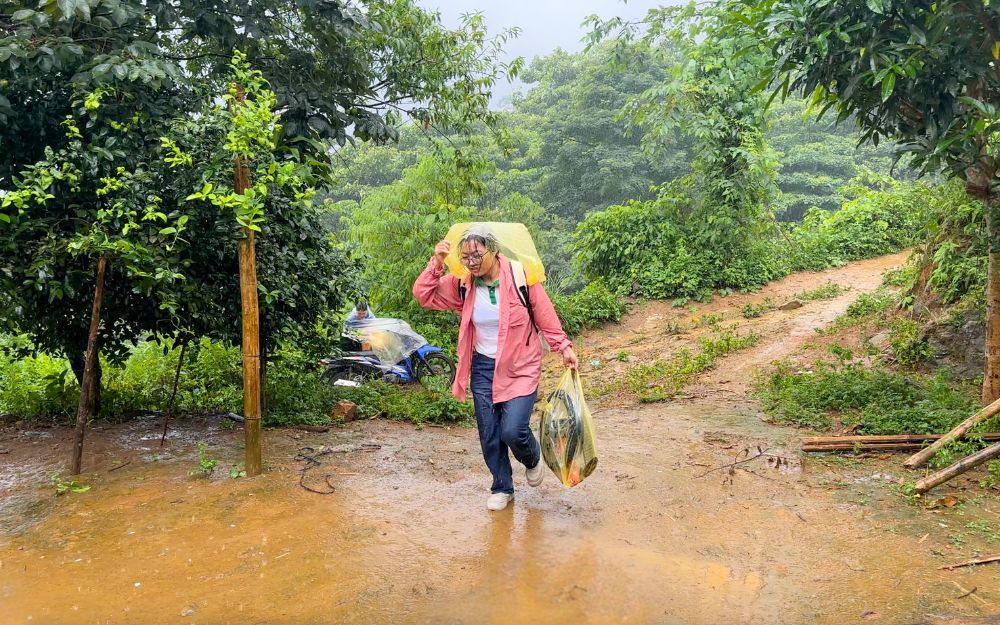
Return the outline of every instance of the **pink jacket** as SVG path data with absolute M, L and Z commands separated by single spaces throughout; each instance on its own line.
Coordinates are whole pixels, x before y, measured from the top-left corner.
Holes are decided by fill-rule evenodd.
M 493 402 L 498 403 L 535 392 L 538 385 L 541 367 L 541 343 L 530 322 L 527 310 L 520 300 L 512 276 L 509 260 L 500 254 L 501 269 L 500 280 L 501 303 L 497 353 L 493 387 Z M 474 327 L 472 321 L 475 294 L 471 275 L 467 280 L 468 290 L 464 305 L 459 292 L 459 279 L 452 274 L 444 275 L 444 269 L 435 267 L 433 257 L 413 285 L 413 295 L 423 307 L 438 310 L 453 310 L 461 316 L 458 341 L 458 365 L 452 393 L 461 400 L 465 399 L 470 376 L 474 342 Z M 527 287 L 535 322 L 553 351 L 561 352 L 572 344 L 563 329 L 551 302 L 541 283 Z

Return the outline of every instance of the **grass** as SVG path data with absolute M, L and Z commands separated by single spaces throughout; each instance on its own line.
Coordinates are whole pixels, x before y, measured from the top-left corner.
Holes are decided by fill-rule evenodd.
M 820 333 L 830 335 L 839 333 L 843 329 L 860 326 L 870 323 L 882 324 L 886 322 L 891 311 L 896 307 L 897 297 L 895 293 L 885 288 L 879 288 L 872 292 L 859 295 L 848 307 L 845 313 L 837 318 L 836 320 Z
M 832 299 L 840 295 L 850 289 L 842 286 L 837 283 L 830 281 L 816 288 L 794 294 L 794 297 L 799 300 L 810 301 Z
M 975 384 L 954 382 L 943 370 L 935 375 L 905 374 L 881 368 L 869 369 L 858 363 L 838 364 L 818 362 L 813 371 L 795 371 L 786 363 L 780 364 L 770 373 L 759 378 L 755 391 L 766 413 L 776 421 L 821 430 L 832 429 L 836 417 L 845 425 L 860 424 L 859 434 L 936 433 L 946 432 L 979 409 L 978 388 Z
M 677 395 L 698 374 L 711 368 L 717 359 L 729 353 L 755 346 L 760 338 L 757 334 L 740 335 L 736 330 L 736 326 L 720 330 L 716 335 L 702 338 L 699 342 L 699 349 L 696 354 L 684 348 L 668 359 L 662 359 L 630 369 L 624 379 L 607 385 L 601 391 L 606 394 L 629 390 L 642 402 L 653 402 L 669 400 Z
M 741 311 L 744 318 L 748 319 L 761 317 L 764 314 L 775 308 L 773 301 L 769 298 L 766 298 L 763 302 L 757 303 L 749 302 L 742 307 Z

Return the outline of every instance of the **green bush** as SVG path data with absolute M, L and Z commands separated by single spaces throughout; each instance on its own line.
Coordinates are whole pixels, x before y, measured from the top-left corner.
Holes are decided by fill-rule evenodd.
M 63 419 L 74 415 L 79 401 L 79 388 L 66 360 L 54 358 L 44 354 L 33 356 L 19 357 L 19 352 L 29 347 L 19 338 L 0 334 L 0 413 L 8 413 L 21 418 L 46 419 Z
M 778 421 L 821 430 L 831 428 L 834 414 L 845 424 L 859 424 L 862 434 L 939 433 L 947 431 L 978 410 L 978 388 L 974 385 L 953 382 L 944 370 L 933 376 L 897 373 L 881 368 L 869 369 L 858 363 L 838 365 L 818 362 L 813 371 L 792 371 L 788 364 L 780 364 L 772 372 L 758 379 L 756 390 L 765 412 Z
M 909 319 L 896 319 L 889 326 L 889 337 L 892 350 L 898 364 L 906 368 L 914 368 L 927 359 L 933 354 L 933 350 L 922 334 L 916 321 Z
M 619 320 L 626 310 L 626 306 L 620 297 L 611 292 L 602 280 L 597 280 L 590 283 L 578 292 L 567 296 L 556 294 L 552 295 L 552 302 L 567 334 L 576 335 L 584 330 L 604 322 Z
M 402 386 L 376 382 L 356 387 L 330 387 L 338 399 L 347 399 L 357 404 L 362 414 L 367 417 L 381 417 L 416 423 L 454 423 L 466 421 L 474 417 L 472 402 L 460 402 L 449 393 L 429 391 L 415 386 Z

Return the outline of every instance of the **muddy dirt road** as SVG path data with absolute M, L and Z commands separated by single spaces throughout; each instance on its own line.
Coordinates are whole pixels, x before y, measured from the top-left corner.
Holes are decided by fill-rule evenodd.
M 241 433 L 216 424 L 179 423 L 164 448 L 158 447 L 158 422 L 144 419 L 92 431 L 86 456 L 88 492 L 55 496 L 48 477 L 68 455 L 70 431 L 59 429 L 8 429 L 0 439 L 0 624 L 303 624 L 331 623 L 442 624 L 717 624 L 905 623 L 1000 614 L 1000 568 L 981 567 L 945 572 L 938 567 L 1000 548 L 985 528 L 996 527 L 1000 500 L 976 490 L 958 494 L 967 504 L 929 511 L 900 495 L 901 458 L 854 460 L 799 458 L 798 431 L 765 424 L 745 385 L 753 370 L 797 351 L 817 327 L 830 322 L 860 293 L 877 287 L 882 272 L 906 259 L 898 254 L 818 274 L 798 274 L 755 294 L 720 298 L 695 312 L 656 302 L 639 305 L 621 324 L 591 332 L 578 342 L 584 373 L 591 383 L 625 373 L 629 365 L 696 340 L 697 330 L 679 336 L 662 332 L 674 317 L 722 313 L 761 334 L 757 347 L 722 360 L 678 401 L 637 406 L 620 397 L 608 397 L 594 405 L 601 457 L 597 472 L 576 489 L 563 489 L 550 474 L 538 490 L 525 487 L 522 470 L 515 475 L 517 494 L 513 506 L 497 514 L 484 509 L 489 482 L 473 428 L 416 427 L 377 420 L 355 423 L 324 433 L 266 431 L 267 474 L 255 479 L 229 479 L 227 469 L 241 459 Z M 746 322 L 737 313 L 746 300 L 781 299 L 832 280 L 852 290 L 845 295 Z M 712 470 L 757 444 L 791 461 L 777 470 L 759 460 L 731 473 Z M 197 439 L 222 463 L 214 479 L 195 479 Z M 310 493 L 299 486 L 302 450 L 321 463 L 307 471 L 304 483 L 329 495 Z M 613 358 L 621 350 L 629 351 L 630 364 Z

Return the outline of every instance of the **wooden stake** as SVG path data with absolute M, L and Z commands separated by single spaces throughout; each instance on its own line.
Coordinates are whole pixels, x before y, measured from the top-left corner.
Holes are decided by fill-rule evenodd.
M 179 379 L 185 355 L 187 341 L 182 341 L 177 365 L 173 382 L 172 392 L 165 413 L 160 444 L 161 448 L 164 444 L 167 432 L 169 418 L 171 417 L 174 404 L 178 389 Z
M 259 475 L 262 469 L 261 422 L 260 338 L 254 231 L 245 227 L 243 231 L 244 237 L 238 243 L 242 317 L 242 341 L 244 425 L 245 435 L 245 470 L 248 477 Z M 237 194 L 244 194 L 250 185 L 248 166 L 241 157 L 235 160 L 234 189 Z M 244 98 L 243 87 L 237 84 L 236 100 L 241 103 Z
M 1000 412 L 1000 399 L 997 399 L 963 422 L 929 446 L 915 454 L 904 462 L 905 467 L 912 469 L 922 466 L 942 448 L 949 443 L 963 436 L 973 427 L 980 422 L 991 417 Z
M 996 443 L 959 461 L 948 467 L 930 475 L 918 481 L 915 486 L 914 491 L 921 494 L 983 463 L 1000 456 L 1000 443 Z
M 95 287 L 83 378 L 81 385 L 81 394 L 78 409 L 70 471 L 71 475 L 81 474 L 83 445 L 87 421 L 90 416 L 91 400 L 95 385 L 96 364 L 98 355 L 98 334 L 100 319 L 100 312 L 103 299 L 107 263 L 107 259 L 103 254 L 98 261 Z

